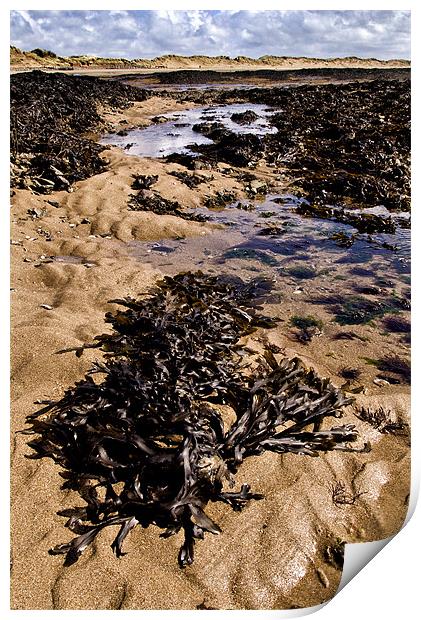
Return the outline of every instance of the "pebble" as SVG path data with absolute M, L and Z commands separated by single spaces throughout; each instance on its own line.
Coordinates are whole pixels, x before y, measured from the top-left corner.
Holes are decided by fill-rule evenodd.
M 387 381 L 383 379 L 381 379 L 375 378 L 374 380 L 373 378 L 373 383 L 378 386 L 386 386 L 391 384 Z
M 40 307 L 47 310 L 53 310 L 53 307 L 51 305 L 45 304 L 41 304 Z
M 329 579 L 321 568 L 317 568 L 316 571 L 319 580 L 324 587 L 327 588 L 329 587 Z

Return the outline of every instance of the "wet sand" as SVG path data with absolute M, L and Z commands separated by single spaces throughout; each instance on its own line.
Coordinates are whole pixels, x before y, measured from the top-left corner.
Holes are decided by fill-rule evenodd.
M 25 427 L 25 416 L 37 409 L 34 400 L 60 397 L 65 389 L 81 378 L 100 353 L 87 350 L 80 359 L 70 353 L 58 355 L 60 349 L 81 345 L 107 329 L 103 321 L 104 313 L 117 308 L 107 300 L 144 292 L 166 269 L 137 260 L 128 242 L 161 240 L 197 236 L 209 237 L 216 228 L 211 224 L 186 221 L 180 218 L 126 210 L 133 173 L 160 175 L 156 188 L 165 198 L 175 199 L 187 207 L 199 207 L 205 195 L 225 189 L 244 197 L 243 186 L 234 178 L 212 169 L 213 180 L 192 191 L 167 172 L 183 168 L 157 160 L 128 156 L 115 148 L 102 153 L 110 162 L 108 171 L 74 185 L 74 191 L 37 196 L 26 190 L 16 190 L 12 200 L 11 254 L 12 288 L 12 609 L 272 609 L 313 606 L 334 596 L 342 574 L 331 558 L 331 549 L 341 541 L 360 542 L 385 538 L 398 531 L 406 515 L 409 486 L 409 450 L 407 438 L 382 434 L 355 416 L 355 408 L 349 406 L 342 422 L 357 425 L 362 441 L 371 441 L 372 451 L 366 454 L 334 452 L 314 459 L 306 456 L 266 454 L 246 460 L 239 472 L 236 483 L 247 482 L 266 499 L 251 504 L 241 513 L 234 513 L 222 505 L 210 505 L 209 516 L 220 524 L 222 532 L 197 543 L 195 564 L 181 571 L 176 561 L 181 535 L 160 540 L 158 527 L 136 528 L 125 542 L 126 555 L 117 561 L 109 546 L 117 531 L 103 531 L 75 565 L 64 569 L 62 557 L 48 556 L 48 548 L 71 539 L 57 510 L 83 503 L 74 492 L 60 491 L 59 467 L 48 460 L 29 460 L 28 436 L 15 433 Z M 328 351 L 326 338 L 314 338 L 308 346 L 293 341 L 282 322 L 277 328 L 250 337 L 249 346 L 259 348 L 259 338 L 268 338 L 290 357 L 297 355 L 339 386 L 344 382 L 338 375 L 340 367 L 360 365 L 361 355 L 380 357 L 385 351 L 384 339 L 377 328 L 356 326 L 354 332 L 371 335 L 369 343 L 357 341 L 330 341 Z M 367 393 L 355 395 L 357 405 L 384 406 L 409 421 L 409 386 L 374 385 L 374 368 L 366 366 L 362 380 Z M 172 100 L 152 99 L 107 117 L 116 127 L 148 124 L 147 116 L 184 108 Z M 350 494 L 362 493 L 353 504 L 334 504 L 331 486 L 340 480 Z M 274 305 L 272 310 L 285 319 L 292 314 L 306 313 L 305 300 Z M 272 171 L 261 166 L 255 173 L 269 179 Z M 393 336 L 387 347 L 392 351 L 401 345 Z M 27 209 L 43 214 L 34 219 Z

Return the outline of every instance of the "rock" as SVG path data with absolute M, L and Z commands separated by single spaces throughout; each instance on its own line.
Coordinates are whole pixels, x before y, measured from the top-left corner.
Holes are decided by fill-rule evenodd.
M 159 115 L 151 118 L 152 123 L 157 124 L 164 123 L 168 122 L 169 119 L 167 117 L 160 115 Z
M 248 187 L 246 188 L 249 193 L 258 194 L 266 194 L 268 190 L 268 187 L 266 182 L 261 180 L 256 179 L 251 181 Z
M 391 384 L 387 381 L 383 379 L 375 378 L 374 380 L 373 378 L 373 383 L 378 386 L 387 386 Z
M 259 117 L 255 112 L 251 110 L 247 110 L 247 111 L 241 113 L 235 113 L 230 116 L 231 120 L 236 123 L 241 125 L 248 124 L 249 124 L 257 120 Z
M 47 210 L 36 207 L 35 208 L 27 210 L 28 215 L 35 219 L 43 217 L 46 213 L 46 211 Z

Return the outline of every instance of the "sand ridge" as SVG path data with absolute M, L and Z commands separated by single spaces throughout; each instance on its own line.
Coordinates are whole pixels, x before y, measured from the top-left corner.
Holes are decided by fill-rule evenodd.
M 83 70 L 87 71 L 98 70 L 112 71 L 132 69 L 142 71 L 148 70 L 207 69 L 230 70 L 266 68 L 272 68 L 287 69 L 347 67 L 356 68 L 360 67 L 393 68 L 410 66 L 410 61 L 403 59 L 380 60 L 375 58 L 344 57 L 336 58 L 282 57 L 267 55 L 256 59 L 243 56 L 232 58 L 225 56 L 216 56 L 212 57 L 200 55 L 184 56 L 171 54 L 149 59 L 102 58 L 91 56 L 83 56 L 61 57 L 47 50 L 24 51 L 14 46 L 10 46 L 10 63 L 12 71 L 39 68 L 50 70 Z

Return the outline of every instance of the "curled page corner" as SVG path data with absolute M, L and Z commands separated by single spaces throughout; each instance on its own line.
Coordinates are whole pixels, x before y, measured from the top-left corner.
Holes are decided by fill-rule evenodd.
M 396 533 L 389 537 L 381 540 L 361 543 L 346 543 L 345 546 L 343 572 L 337 593 L 341 591 L 361 570 L 366 565 L 392 540 L 395 536 L 399 534 L 409 521 L 414 513 L 418 498 L 419 492 L 419 480 L 413 469 L 411 480 L 411 485 L 408 509 L 403 525 Z
M 357 543 L 345 543 L 344 562 L 341 580 L 336 594 L 342 590 L 388 543 L 393 539 L 396 534 L 395 534 L 387 538 L 376 541 Z

